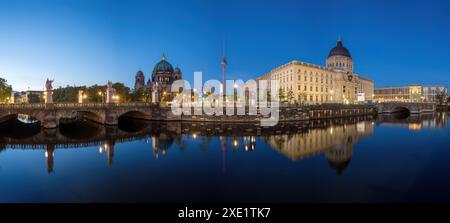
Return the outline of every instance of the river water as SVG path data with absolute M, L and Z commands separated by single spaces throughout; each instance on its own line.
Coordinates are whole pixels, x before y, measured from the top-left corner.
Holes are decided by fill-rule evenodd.
M 121 120 L 119 127 L 107 127 L 83 121 L 61 126 L 55 130 L 40 130 L 38 124 L 26 124 L 15 120 L 0 126 L 0 202 L 278 202 L 450 202 L 450 132 L 447 113 L 438 113 L 420 116 L 400 117 L 388 116 L 364 117 L 281 124 L 273 128 L 263 128 L 256 125 L 242 124 L 159 123 L 136 120 Z

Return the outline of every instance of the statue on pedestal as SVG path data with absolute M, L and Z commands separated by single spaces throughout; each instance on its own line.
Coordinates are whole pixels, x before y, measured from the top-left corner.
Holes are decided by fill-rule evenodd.
M 110 81 L 109 80 L 107 84 L 106 95 L 106 103 L 113 103 L 113 95 L 114 95 L 116 91 L 115 90 L 112 86 L 112 82 Z
M 151 87 L 152 95 L 152 102 L 159 102 L 158 88 L 158 84 L 159 83 L 156 82 L 152 83 L 152 89 Z
M 45 86 L 46 90 L 45 88 L 45 103 L 47 104 L 51 104 L 53 103 L 52 94 L 53 87 L 52 84 L 54 80 L 50 80 L 47 78 Z

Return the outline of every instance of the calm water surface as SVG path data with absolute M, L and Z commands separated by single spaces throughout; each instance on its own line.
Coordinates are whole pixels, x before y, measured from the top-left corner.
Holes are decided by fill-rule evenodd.
M 147 123 L 140 121 L 122 120 L 119 127 L 106 127 L 86 122 L 79 122 L 63 126 L 56 130 L 42 131 L 34 124 L 24 124 L 14 120 L 0 126 L 0 202 L 226 202 L 450 202 L 450 130 L 447 124 L 448 113 L 437 113 L 433 115 L 414 116 L 401 119 L 392 116 L 366 117 L 297 123 L 286 123 L 273 128 L 264 128 L 254 125 L 205 125 L 190 123 Z

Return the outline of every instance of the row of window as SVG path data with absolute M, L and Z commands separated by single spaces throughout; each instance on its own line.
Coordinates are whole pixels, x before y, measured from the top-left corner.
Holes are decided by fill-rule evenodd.
M 319 92 L 319 88 L 320 90 L 320 92 L 323 92 L 328 93 L 329 91 L 328 92 L 328 87 L 320 87 L 320 88 L 317 85 L 315 88 L 316 93 L 317 92 Z M 303 87 L 303 91 L 305 91 L 305 93 L 308 89 L 308 88 L 305 84 Z M 314 90 L 313 86 L 310 86 L 309 89 L 310 92 L 313 92 L 313 88 Z M 301 91 L 302 89 L 302 85 L 298 85 L 298 90 Z
M 335 62 L 337 63 L 329 63 L 328 66 L 331 67 L 344 67 L 351 68 L 353 67 L 349 64 L 344 63 L 340 62 Z
M 272 79 L 276 79 L 284 81 L 286 81 L 290 79 L 291 81 L 293 80 L 292 69 L 288 70 L 286 70 L 280 73 L 272 75 Z M 326 74 L 325 75 L 316 71 L 315 74 L 317 79 L 320 74 L 320 78 L 328 78 L 329 76 L 326 72 Z M 303 70 L 303 73 L 304 74 L 306 79 L 306 75 L 314 75 L 313 71 L 311 71 Z M 298 69 L 297 73 L 300 74 L 301 74 L 302 73 L 302 69 Z M 302 80 L 301 79 L 300 75 L 298 76 L 298 80 Z M 330 74 L 330 78 L 331 76 Z

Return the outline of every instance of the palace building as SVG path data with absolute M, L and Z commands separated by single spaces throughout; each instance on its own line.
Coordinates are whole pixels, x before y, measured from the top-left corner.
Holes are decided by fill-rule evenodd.
M 354 62 L 348 49 L 344 47 L 340 36 L 336 46 L 330 50 L 324 66 L 317 65 L 295 60 L 274 69 L 258 78 L 256 80 L 278 80 L 280 88 L 286 97 L 289 93 L 294 96 L 294 100 L 300 103 L 309 104 L 336 103 L 343 103 L 348 104 L 369 102 L 373 100 L 374 82 L 354 72 Z
M 135 84 L 134 91 L 138 91 L 141 89 L 152 93 L 152 101 L 159 101 L 165 97 L 169 101 L 171 97 L 171 86 L 174 81 L 182 79 L 182 74 L 181 69 L 177 67 L 174 69 L 172 65 L 167 61 L 164 53 L 162 54 L 162 60 L 157 63 L 154 67 L 152 72 L 152 76 L 145 85 L 145 77 L 143 72 L 140 69 L 135 76 Z

